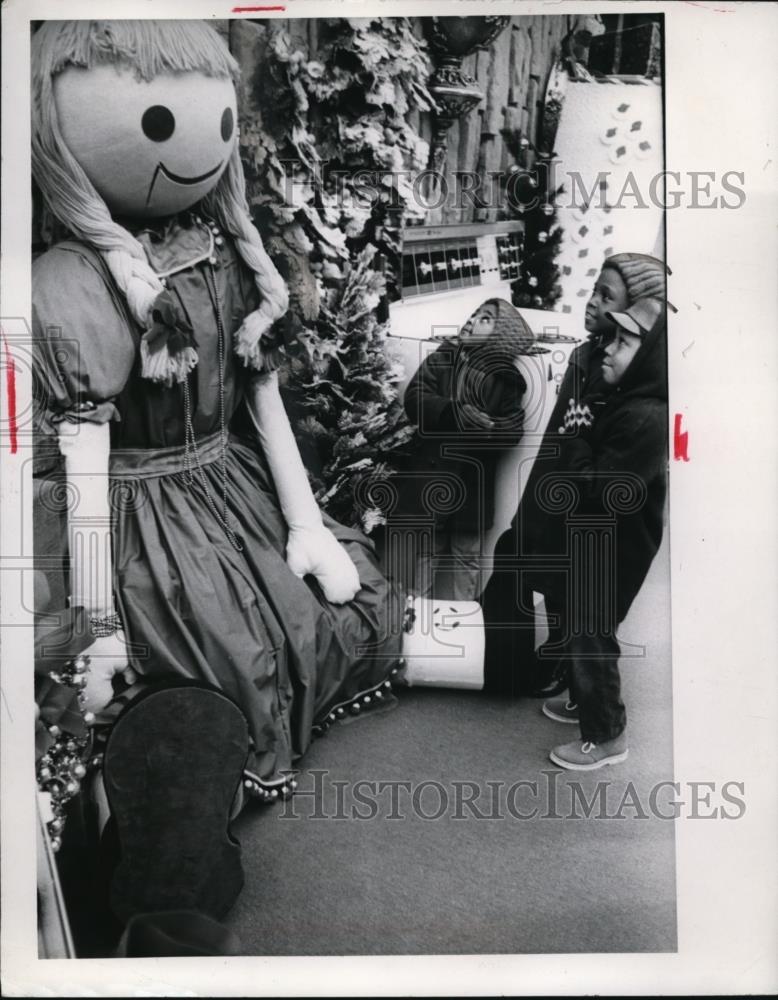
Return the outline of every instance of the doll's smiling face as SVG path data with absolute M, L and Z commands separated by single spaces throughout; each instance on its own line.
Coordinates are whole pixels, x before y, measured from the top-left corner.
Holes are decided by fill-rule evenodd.
M 89 69 L 69 67 L 54 78 L 54 95 L 59 123 L 65 143 L 113 214 L 139 218 L 162 217 L 190 207 L 207 194 L 217 183 L 228 164 L 236 138 L 236 94 L 231 80 L 210 77 L 198 72 L 161 74 L 149 82 L 137 79 L 132 69 L 123 66 L 99 65 Z

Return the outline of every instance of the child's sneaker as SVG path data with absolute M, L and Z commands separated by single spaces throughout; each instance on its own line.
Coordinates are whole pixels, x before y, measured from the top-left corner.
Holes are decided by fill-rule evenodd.
M 578 706 L 566 696 L 563 696 L 549 699 L 542 704 L 542 713 L 549 718 L 559 722 L 571 724 L 577 724 L 579 720 Z
M 628 756 L 628 751 L 625 731 L 614 739 L 597 744 L 590 741 L 583 741 L 579 740 L 555 747 L 549 755 L 552 762 L 563 768 L 573 770 L 593 770 L 604 766 L 621 762 Z

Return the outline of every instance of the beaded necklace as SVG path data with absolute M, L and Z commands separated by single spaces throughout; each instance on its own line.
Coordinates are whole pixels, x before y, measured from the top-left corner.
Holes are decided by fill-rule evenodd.
M 201 464 L 193 425 L 191 399 L 189 388 L 189 375 L 183 383 L 183 390 L 185 414 L 185 457 L 187 482 L 190 486 L 194 481 L 194 468 L 198 472 L 206 500 L 215 518 L 221 525 L 234 548 L 238 551 L 243 551 L 243 539 L 233 528 L 228 508 L 228 498 L 226 459 L 228 437 L 227 432 L 225 408 L 225 335 L 221 309 L 221 303 L 215 275 L 213 262 L 209 260 L 205 274 L 210 275 L 211 289 L 214 298 L 217 329 L 220 448 L 219 460 L 221 488 L 222 512 L 218 510 L 204 471 Z

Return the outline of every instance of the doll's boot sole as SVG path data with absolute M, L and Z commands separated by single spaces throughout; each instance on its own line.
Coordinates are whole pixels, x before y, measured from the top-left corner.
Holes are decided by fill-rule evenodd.
M 193 909 L 219 920 L 228 912 L 244 884 L 239 845 L 229 833 L 230 811 L 248 755 L 249 739 L 246 719 L 234 703 L 218 692 L 190 685 L 152 691 L 125 709 L 112 730 L 105 750 L 103 774 L 121 855 L 111 883 L 110 900 L 112 910 L 123 922 L 138 913 Z

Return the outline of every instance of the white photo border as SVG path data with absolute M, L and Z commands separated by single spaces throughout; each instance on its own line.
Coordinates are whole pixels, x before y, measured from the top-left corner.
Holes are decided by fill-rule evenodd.
M 676 822 L 678 954 L 551 955 L 424 957 L 39 960 L 37 954 L 34 845 L 32 641 L 29 628 L 12 627 L 22 619 L 17 556 L 31 550 L 31 538 L 19 538 L 20 506 L 29 453 L 10 454 L 7 434 L 1 436 L 3 514 L 2 643 L 2 985 L 6 996 L 140 995 L 237 996 L 289 995 L 670 994 L 757 993 L 778 991 L 778 897 L 774 851 L 778 839 L 778 674 L 774 666 L 778 626 L 776 371 L 778 367 L 778 298 L 775 294 L 778 106 L 772 66 L 778 41 L 778 5 L 717 0 L 693 2 L 567 2 L 438 0 L 285 0 L 285 12 L 254 14 L 264 17 L 467 15 L 481 13 L 537 14 L 659 12 L 665 13 L 665 154 L 669 171 L 742 171 L 747 200 L 739 210 L 680 208 L 666 212 L 670 299 L 679 311 L 669 317 L 670 416 L 680 413 L 689 436 L 689 463 L 671 460 L 670 520 L 675 781 L 744 782 L 745 814 L 736 821 L 683 818 Z M 106 5 L 89 0 L 7 0 L 3 7 L 2 262 L 0 317 L 8 338 L 28 314 L 30 301 L 29 22 L 38 19 L 106 17 Z M 110 5 L 110 17 L 230 18 L 232 3 L 154 1 L 153 5 L 119 0 Z M 17 379 L 20 406 L 31 397 L 30 372 L 22 366 Z

